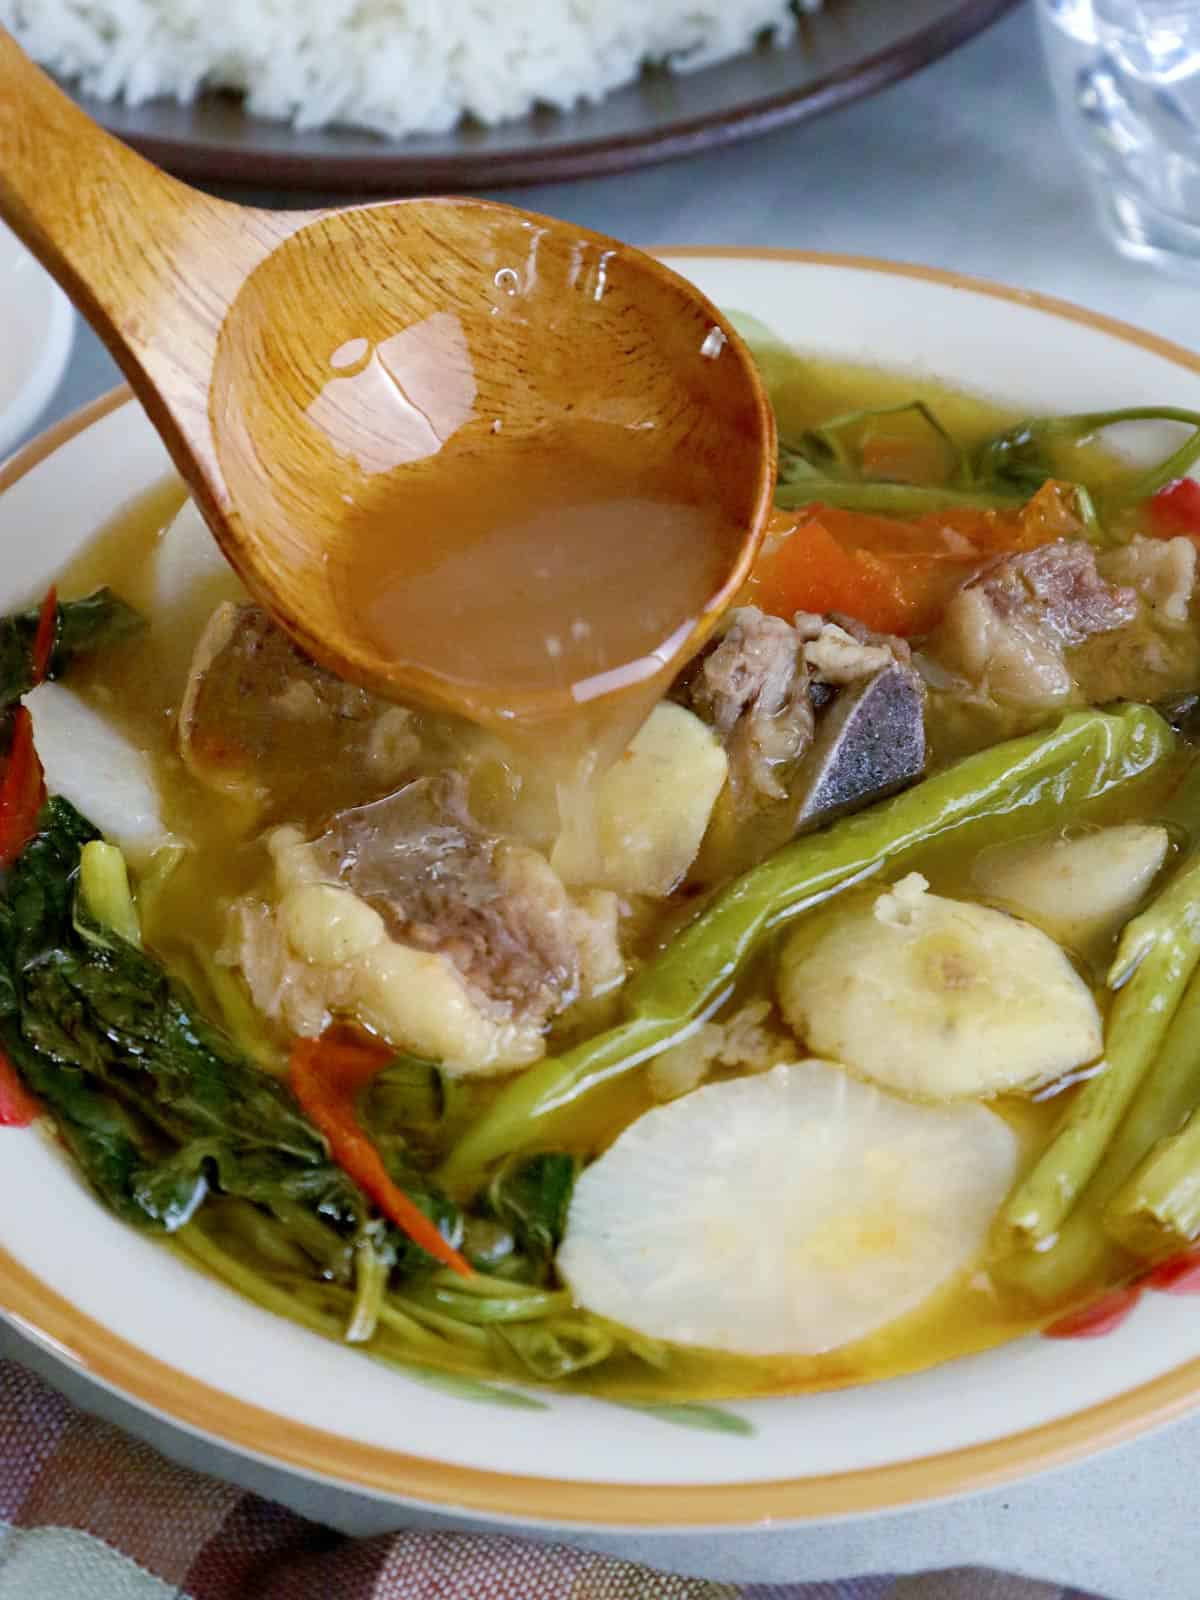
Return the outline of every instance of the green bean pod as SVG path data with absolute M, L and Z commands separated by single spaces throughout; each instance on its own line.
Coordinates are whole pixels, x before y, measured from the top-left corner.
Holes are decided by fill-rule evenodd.
M 554 1143 L 555 1116 L 575 1108 L 582 1098 L 660 1052 L 719 1005 L 770 932 L 847 886 L 875 874 L 915 849 L 962 827 L 1018 811 L 1028 815 L 1030 832 L 1051 821 L 1064 807 L 1075 807 L 1145 773 L 1175 747 L 1167 723 L 1148 707 L 1130 706 L 1116 712 L 1087 711 L 1068 714 L 1052 729 L 1006 742 L 965 758 L 901 794 L 791 844 L 726 887 L 626 989 L 624 1022 L 559 1057 L 546 1059 L 514 1080 L 467 1132 L 441 1169 L 440 1182 L 459 1193 L 474 1187 L 489 1164 L 517 1148 Z
M 1118 1243 L 1132 1254 L 1151 1259 L 1162 1258 L 1192 1245 L 1200 1233 L 1200 1113 L 1194 1113 L 1180 1133 L 1163 1140 L 1119 1191 L 1105 1213 L 1105 1227 Z
M 1047 1248 L 1104 1162 L 1110 1162 L 1114 1137 L 1160 1052 L 1200 959 L 1200 847 L 1193 849 L 1148 910 L 1127 924 L 1107 979 L 1118 992 L 1108 1019 L 1104 1067 L 1080 1088 L 1051 1141 L 1031 1171 L 1013 1191 L 998 1220 L 996 1236 L 1000 1249 Z M 1146 1148 L 1133 1143 L 1135 1162 Z M 1136 1126 L 1129 1139 L 1140 1137 Z
M 815 473 L 806 473 L 789 480 L 781 479 L 774 502 L 782 509 L 793 509 L 816 503 L 822 503 L 864 513 L 909 517 L 955 509 L 970 509 L 982 511 L 1019 510 L 1029 497 L 1024 493 L 1003 494 L 997 491 L 958 489 L 952 486 L 907 484 L 867 480 L 856 481 Z

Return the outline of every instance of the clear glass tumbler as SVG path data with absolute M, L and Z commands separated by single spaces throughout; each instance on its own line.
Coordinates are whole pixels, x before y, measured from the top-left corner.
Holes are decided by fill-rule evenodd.
M 1083 160 L 1104 226 L 1122 254 L 1200 279 L 1200 0 L 1038 0 L 1039 16 L 1052 82 L 1068 136 Z

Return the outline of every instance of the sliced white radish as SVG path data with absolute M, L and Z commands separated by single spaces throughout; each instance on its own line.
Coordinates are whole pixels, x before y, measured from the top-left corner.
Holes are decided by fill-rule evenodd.
M 162 816 L 159 795 L 148 756 L 74 693 L 59 683 L 45 682 L 24 698 L 33 720 L 34 742 L 44 769 L 48 793 L 63 795 L 111 840 L 117 843 L 136 861 L 142 861 L 169 838 Z
M 1093 995 L 1062 950 L 1045 933 L 994 908 L 926 893 L 925 879 L 912 873 L 890 892 L 836 909 L 823 932 L 800 926 L 782 949 L 778 977 L 779 1000 L 785 1019 L 811 1050 L 839 1061 L 888 1088 L 928 1098 L 981 1096 L 1043 1084 L 1100 1057 L 1103 1023 Z
M 620 893 L 665 896 L 678 884 L 696 856 L 729 769 L 727 757 L 714 732 L 694 714 L 670 701 L 657 705 L 625 751 L 599 779 L 592 805 L 576 797 L 551 856 L 551 864 L 566 884 L 604 888 Z
M 824 1061 L 807 1060 L 756 1076 L 715 1083 L 643 1115 L 578 1179 L 558 1267 L 581 1305 L 656 1339 L 749 1355 L 816 1354 L 853 1342 L 913 1309 L 981 1253 L 992 1217 L 1015 1178 L 1018 1140 L 1003 1119 L 980 1105 L 924 1106 L 891 1096 Z
M 165 672 L 171 680 L 165 687 L 171 696 L 182 692 L 192 652 L 210 616 L 225 600 L 243 604 L 249 597 L 246 589 L 221 552 L 194 503 L 189 498 L 165 530 L 156 548 L 150 622 Z
M 1169 841 L 1164 827 L 1127 823 L 1072 837 L 1049 837 L 997 846 L 982 853 L 972 869 L 974 887 L 1036 924 L 1058 940 L 1078 948 L 1089 947 L 1115 935 L 1138 908 L 1165 862 Z

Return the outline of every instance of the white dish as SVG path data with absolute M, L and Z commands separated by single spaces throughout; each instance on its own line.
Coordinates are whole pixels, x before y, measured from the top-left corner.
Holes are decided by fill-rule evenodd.
M 74 312 L 64 295 L 10 232 L 0 224 L 0 460 L 8 453 L 36 422 L 62 379 L 70 356 L 75 326 Z
M 260 1311 L 103 1213 L 53 1146 L 34 1133 L 0 1130 L 0 1310 L 59 1357 L 169 1419 L 258 1457 L 377 1494 L 535 1524 L 709 1526 L 861 1513 L 982 1487 L 1083 1454 L 1167 1419 L 1200 1402 L 1200 1309 L 1184 1298 L 1149 1293 L 1107 1339 L 1063 1342 L 1034 1338 L 878 1386 L 734 1404 L 691 1415 L 694 1432 L 634 1409 L 539 1391 L 534 1406 L 471 1401 L 380 1367 Z M 1063 411 L 1157 403 L 1200 408 L 1200 360 L 1151 337 L 1064 306 L 923 270 L 835 259 L 699 252 L 671 259 L 721 305 L 752 312 L 792 342 L 818 352 L 928 372 L 1033 411 Z M 65 558 L 127 501 L 167 472 L 165 452 L 136 406 L 115 399 L 55 431 L 0 474 L 0 535 L 5 551 L 0 607 L 31 599 Z

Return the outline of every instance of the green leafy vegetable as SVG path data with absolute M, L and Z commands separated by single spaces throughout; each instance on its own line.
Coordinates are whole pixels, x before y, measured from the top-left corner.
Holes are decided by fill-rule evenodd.
M 99 932 L 94 905 L 79 903 L 81 859 L 98 838 L 93 828 L 61 797 L 44 807 L 38 833 L 17 861 L 0 905 L 0 1036 L 16 1064 L 59 1123 L 65 1139 L 100 1195 L 126 1219 L 172 1232 L 192 1218 L 210 1189 L 253 1201 L 293 1227 L 302 1215 L 309 1224 L 297 1235 L 323 1267 L 344 1280 L 351 1274 L 354 1243 L 371 1223 L 365 1196 L 328 1157 L 322 1138 L 301 1114 L 284 1085 L 249 1064 L 224 1034 L 199 1015 L 190 996 L 157 962 L 111 927 Z M 416 1266 L 404 1237 L 391 1229 L 382 1235 L 388 1265 Z M 444 1227 L 460 1227 L 455 1209 L 424 1185 L 424 1202 Z M 130 908 L 106 889 L 99 901 L 124 921 Z M 111 858 L 101 855 L 105 873 L 112 875 Z
M 1170 406 L 1144 406 L 1097 412 L 1026 418 L 967 453 L 926 402 L 911 400 L 892 405 L 853 410 L 781 441 L 777 501 L 786 510 L 818 502 L 874 514 L 910 517 L 955 508 L 1013 510 L 1029 499 L 1051 477 L 1063 481 L 1062 449 L 1082 444 L 1110 427 L 1127 422 L 1174 422 L 1192 430 L 1191 436 L 1165 458 L 1131 479 L 1117 494 L 1068 473 L 1065 480 L 1075 489 L 1076 507 L 1089 537 L 1106 540 L 1105 519 L 1125 508 L 1139 503 L 1190 472 L 1200 458 L 1200 412 Z M 864 438 L 884 432 L 888 420 L 915 416 L 941 443 L 947 467 L 940 483 L 909 483 L 865 470 L 861 445 Z M 735 311 L 729 318 L 749 347 L 772 398 L 796 372 L 796 354 L 757 318 Z
M 546 1381 L 556 1382 L 604 1362 L 619 1348 L 619 1340 L 605 1323 L 585 1313 L 571 1313 L 530 1323 L 507 1324 L 497 1327 L 496 1333 L 534 1375 Z
M 338 1168 L 282 1083 L 254 1067 L 228 1038 L 199 1014 L 190 996 L 137 941 L 140 932 L 122 857 L 66 801 L 54 798 L 43 808 L 37 834 L 14 865 L 0 901 L 0 1043 L 47 1110 L 98 1196 L 124 1221 L 173 1235 L 186 1251 L 259 1304 L 331 1337 L 347 1339 L 400 1364 L 431 1363 L 559 1380 L 622 1351 L 641 1357 L 641 1340 L 573 1308 L 567 1291 L 480 1272 L 470 1279 L 432 1270 L 427 1255 L 372 1211 L 359 1188 Z M 383 1072 L 377 1093 L 364 1097 L 388 1129 L 380 1149 L 390 1174 L 455 1244 L 463 1232 L 463 1217 L 423 1171 L 419 1144 L 439 1126 L 448 1106 L 448 1088 L 431 1064 L 401 1057 Z M 506 1271 L 547 1278 L 577 1168 L 573 1157 L 550 1152 L 514 1164 L 498 1183 L 482 1225 L 504 1233 Z
M 386 1247 L 382 1249 L 366 1229 L 355 1245 L 355 1298 L 352 1313 L 344 1334 L 347 1343 L 365 1343 L 373 1337 L 378 1324 L 379 1314 L 387 1289 L 391 1259 Z
M 61 678 L 77 657 L 110 647 L 144 628 L 144 619 L 106 586 L 81 599 L 58 604 L 54 643 L 49 658 L 47 677 Z M 33 646 L 40 614 L 38 607 L 0 619 L 0 708 L 14 705 L 34 684 Z
M 870 434 L 870 425 L 880 419 L 893 419 L 903 416 L 916 416 L 941 444 L 947 461 L 947 478 L 970 478 L 969 466 L 960 448 L 925 401 L 914 400 L 880 407 L 860 408 L 838 415 L 788 441 L 785 450 L 790 457 L 802 459 L 818 471 L 824 470 L 831 464 L 860 476 L 864 473 L 861 446 L 864 435 Z
M 552 1261 L 565 1231 L 568 1209 L 580 1165 L 578 1157 L 562 1152 L 543 1152 L 506 1162 L 497 1172 L 487 1189 L 487 1204 L 494 1218 L 510 1231 L 518 1247 L 536 1266 L 543 1267 Z
M 532 1395 L 458 1374 L 445 1372 L 383 1357 L 377 1357 L 386 1365 L 424 1386 L 468 1402 L 510 1409 L 544 1411 L 548 1409 L 547 1402 Z
M 1125 422 L 1176 422 L 1194 430 L 1190 438 L 1174 452 L 1133 479 L 1120 493 L 1118 504 L 1134 504 L 1147 499 L 1174 480 L 1186 475 L 1200 458 L 1200 413 L 1171 407 L 1148 406 L 1109 411 L 1024 419 L 984 444 L 975 455 L 973 469 L 977 482 L 1010 486 L 1026 495 L 1036 491 L 1048 477 L 1054 476 L 1052 451 L 1063 446 L 1078 444 L 1108 428 Z

